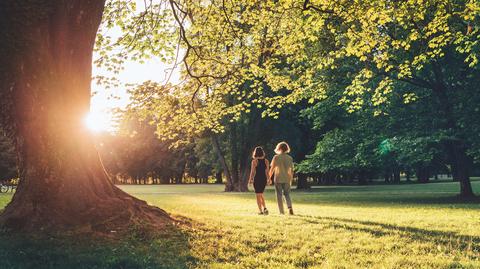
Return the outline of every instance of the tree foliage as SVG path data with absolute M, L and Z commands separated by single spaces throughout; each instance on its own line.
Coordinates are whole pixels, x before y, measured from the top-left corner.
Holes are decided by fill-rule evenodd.
M 242 113 L 251 113 L 252 107 L 265 108 L 264 115 L 276 115 L 275 110 L 286 104 L 306 100 L 311 103 L 326 98 L 328 89 L 332 86 L 331 70 L 340 70 L 348 62 L 352 67 L 345 73 L 346 81 L 339 103 L 346 105 L 349 113 L 370 106 L 376 115 L 383 112 L 382 106 L 390 101 L 395 89 L 402 88 L 402 96 L 405 103 L 415 102 L 423 89 L 433 90 L 436 84 L 444 83 L 453 88 L 465 88 L 477 69 L 479 24 L 478 20 L 479 6 L 478 1 L 357 1 L 353 5 L 348 1 L 249 1 L 245 3 L 232 1 L 172 1 L 156 3 L 151 2 L 140 12 L 115 11 L 122 6 L 122 1 L 111 1 L 108 7 L 112 15 L 104 22 L 108 27 L 119 26 L 125 33 L 115 44 L 106 46 L 108 51 L 115 45 L 125 48 L 136 58 L 171 54 L 172 35 L 172 28 L 178 36 L 183 54 L 183 71 L 187 78 L 181 86 L 169 88 L 169 94 L 176 96 L 182 110 L 163 123 L 173 122 L 177 129 L 184 127 L 189 131 L 200 132 L 206 129 L 221 131 L 225 117 L 237 121 Z M 445 60 L 456 68 L 446 69 L 442 67 Z M 142 31 L 135 31 L 140 23 L 148 25 Z M 177 28 L 166 23 L 176 18 Z M 137 38 L 131 38 L 132 32 L 137 33 Z M 150 21 L 158 21 L 153 27 Z M 99 48 L 106 45 L 99 43 Z M 155 107 L 163 107 L 157 103 Z
M 127 24 L 116 24 L 125 34 L 116 45 L 131 51 L 140 58 L 162 55 L 171 55 L 172 50 L 160 46 L 156 50 L 148 48 L 152 43 L 144 40 L 158 40 L 157 34 L 169 40 L 164 44 L 172 44 L 172 38 L 179 41 L 178 52 L 174 64 L 182 63 L 183 82 L 175 86 L 143 85 L 135 91 L 134 98 L 147 117 L 154 117 L 153 123 L 166 128 L 159 135 L 167 139 L 196 136 L 208 131 L 219 133 L 226 131 L 230 124 L 259 111 L 262 117 L 278 118 L 280 110 L 287 105 L 302 103 L 327 105 L 330 113 L 321 113 L 320 118 L 328 118 L 338 111 L 337 106 L 343 107 L 347 113 L 343 124 L 352 124 L 353 128 L 331 128 L 317 147 L 318 161 L 327 162 L 330 145 L 351 159 L 341 158 L 332 166 L 343 169 L 357 167 L 376 166 L 379 157 L 373 153 L 378 141 L 391 138 L 397 148 L 395 155 L 396 164 L 410 166 L 440 158 L 451 166 L 455 178 L 460 181 L 462 194 L 471 195 L 468 172 L 473 159 L 478 160 L 478 123 L 471 121 L 478 99 L 478 68 L 480 25 L 480 4 L 473 0 L 420 0 L 396 1 L 387 0 L 365 1 L 284 0 L 256 1 L 205 1 L 171 0 L 161 2 L 162 8 L 151 2 L 139 13 L 122 13 L 121 17 Z M 136 21 L 157 16 L 149 10 L 162 11 L 158 31 L 138 31 L 138 38 L 129 38 Z M 410 113 L 422 117 L 419 124 L 412 126 Z M 385 132 L 379 131 L 385 118 L 388 125 Z M 417 104 L 415 109 L 403 109 L 412 104 Z M 369 121 L 375 122 L 381 126 L 370 126 Z M 357 136 L 360 131 L 365 137 Z

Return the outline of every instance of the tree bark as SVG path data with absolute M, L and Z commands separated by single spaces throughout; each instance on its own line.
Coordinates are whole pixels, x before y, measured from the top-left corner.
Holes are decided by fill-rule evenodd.
M 104 0 L 30 1 L 5 0 L 0 3 L 1 27 L 7 38 L 0 47 L 8 53 L 1 77 L 1 91 L 9 90 L 13 109 L 8 112 L 12 121 L 8 122 L 15 140 L 20 172 L 20 182 L 16 193 L 0 217 L 0 225 L 8 229 L 28 232 L 74 230 L 105 232 L 112 230 L 121 231 L 136 223 L 145 226 L 162 226 L 171 219 L 163 210 L 150 206 L 115 187 L 104 170 L 90 134 L 84 126 L 83 119 L 89 110 L 92 57 L 95 36 L 101 20 L 104 4 Z

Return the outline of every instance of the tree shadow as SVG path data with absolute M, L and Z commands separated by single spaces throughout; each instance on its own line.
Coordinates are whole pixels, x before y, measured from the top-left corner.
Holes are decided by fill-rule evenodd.
M 160 232 L 144 233 L 137 229 L 130 231 L 124 235 L 115 237 L 86 234 L 37 235 L 33 236 L 20 234 L 9 234 L 4 231 L 0 233 L 0 254 L 1 268 L 36 268 L 40 269 L 49 268 L 113 268 L 127 268 L 131 269 L 150 268 L 189 268 L 197 264 L 197 259 L 190 253 L 189 234 L 175 225 L 170 225 Z M 187 225 L 183 223 L 179 225 Z
M 414 195 L 406 196 L 402 194 L 395 195 L 391 195 L 387 198 L 387 202 L 393 202 L 407 204 L 422 204 L 443 205 L 475 205 L 480 206 L 480 197 L 464 198 L 457 195 L 441 195 L 435 194 L 429 197 L 428 196 L 424 196 L 420 193 Z M 372 199 L 375 201 L 375 198 Z
M 357 220 L 345 218 L 302 215 L 296 215 L 306 223 L 313 224 L 320 224 L 337 229 L 342 229 L 348 231 L 356 231 L 370 234 L 375 237 L 380 237 L 398 235 L 410 242 L 414 242 L 431 243 L 435 245 L 440 245 L 445 246 L 451 249 L 455 249 L 459 251 L 468 251 L 471 253 L 476 253 L 477 258 L 479 257 L 480 245 L 480 236 L 471 236 L 459 234 L 455 232 L 432 230 L 414 227 L 397 225 L 378 222 Z
M 353 190 L 345 190 L 337 191 L 337 187 L 329 191 L 306 191 L 298 190 L 292 193 L 292 199 L 294 204 L 334 206 L 346 206 L 370 208 L 373 207 L 384 207 L 395 208 L 408 206 L 409 207 L 429 207 L 440 208 L 463 209 L 480 209 L 480 196 L 465 199 L 455 194 L 439 192 L 414 192 L 410 193 L 403 191 L 398 191 L 378 192 L 373 190 L 362 192 L 357 192 Z M 275 193 L 271 190 L 266 190 L 268 200 L 275 199 Z M 252 199 L 248 195 L 246 196 L 238 196 L 238 198 L 245 199 Z

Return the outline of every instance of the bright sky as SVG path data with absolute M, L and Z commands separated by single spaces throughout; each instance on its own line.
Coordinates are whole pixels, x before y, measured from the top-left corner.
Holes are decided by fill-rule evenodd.
M 93 95 L 91 101 L 91 106 L 90 113 L 86 119 L 86 123 L 91 130 L 96 132 L 107 131 L 113 131 L 112 121 L 111 123 L 112 115 L 111 110 L 115 108 L 124 108 L 129 102 L 129 97 L 126 89 L 122 87 L 117 89 L 105 89 L 102 85 L 97 85 L 95 81 L 93 81 L 91 86 Z M 168 74 L 172 66 L 161 62 L 155 58 L 143 64 L 141 64 L 134 62 L 127 62 L 125 65 L 125 69 L 117 75 L 118 79 L 123 83 L 141 83 L 148 80 L 159 82 L 165 82 Z M 109 75 L 109 73 L 94 66 L 93 69 L 93 76 L 100 75 Z M 174 83 L 179 82 L 179 72 L 177 68 L 172 75 L 169 82 Z
M 88 127 L 94 132 L 113 131 L 111 110 L 115 108 L 124 108 L 129 102 L 129 97 L 126 88 L 122 87 L 115 89 L 105 89 L 102 85 L 97 85 L 95 81 L 92 81 L 91 89 L 93 94 L 91 101 L 90 115 L 86 116 L 85 121 Z M 173 64 L 166 64 L 156 59 L 152 59 L 142 64 L 135 62 L 126 62 L 124 65 L 124 70 L 115 76 L 124 84 L 131 83 L 139 84 L 148 80 L 165 83 Z M 105 70 L 100 69 L 93 65 L 92 75 L 94 77 L 98 75 L 108 76 L 112 76 L 112 73 Z M 179 82 L 179 68 L 177 67 L 170 78 L 169 82 L 174 84 Z M 109 29 L 109 34 L 114 38 L 120 36 L 120 32 L 113 29 Z M 141 0 L 137 0 L 137 6 L 141 7 L 145 4 Z M 96 59 L 96 54 L 93 58 Z

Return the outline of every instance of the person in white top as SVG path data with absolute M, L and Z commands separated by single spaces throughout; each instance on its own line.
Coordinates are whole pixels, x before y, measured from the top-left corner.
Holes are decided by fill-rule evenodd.
M 269 183 L 271 183 L 271 179 L 273 174 L 278 205 L 280 214 L 284 214 L 282 191 L 285 198 L 286 203 L 289 210 L 290 215 L 294 215 L 290 195 L 291 184 L 293 179 L 293 158 L 289 155 L 290 149 L 289 145 L 285 142 L 281 142 L 276 146 L 275 153 L 278 154 L 274 156 L 272 160 L 269 172 Z

